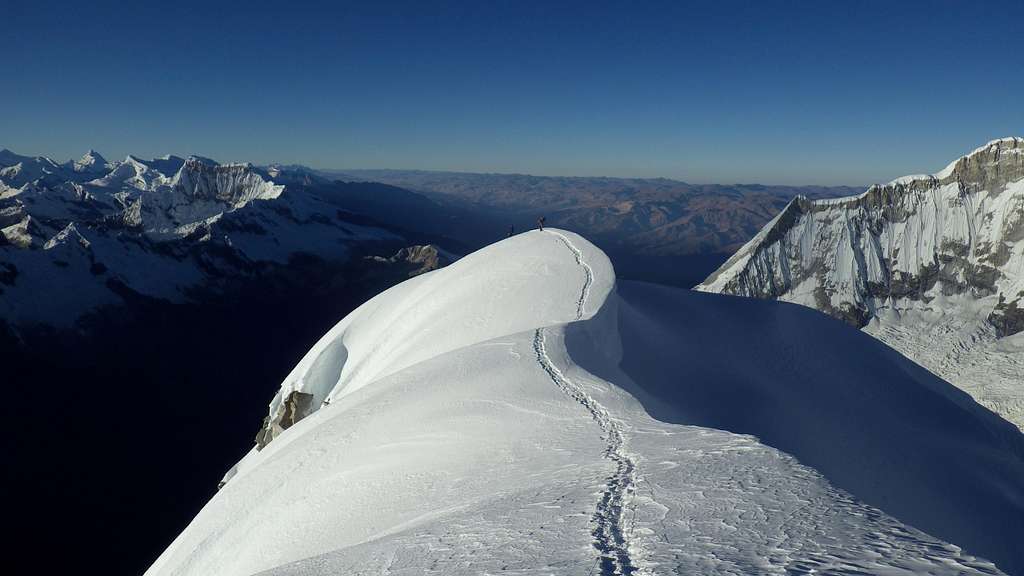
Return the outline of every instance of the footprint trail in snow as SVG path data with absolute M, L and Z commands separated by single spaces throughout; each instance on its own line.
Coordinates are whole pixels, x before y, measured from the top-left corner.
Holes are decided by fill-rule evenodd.
M 592 533 L 595 539 L 594 546 L 599 553 L 600 575 L 605 576 L 634 574 L 638 570 L 631 559 L 624 522 L 625 500 L 634 489 L 635 464 L 623 450 L 624 440 L 620 425 L 612 418 L 606 408 L 563 374 L 550 358 L 545 347 L 546 328 L 538 328 L 534 336 L 534 348 L 538 362 L 556 386 L 586 409 L 602 430 L 607 444 L 604 456 L 615 464 L 615 472 L 607 478 L 593 518 L 595 527 Z M 583 319 L 587 297 L 594 278 L 592 268 L 586 263 L 580 250 L 565 236 L 552 231 L 574 255 L 577 264 L 585 270 L 586 277 L 577 306 L 577 321 Z

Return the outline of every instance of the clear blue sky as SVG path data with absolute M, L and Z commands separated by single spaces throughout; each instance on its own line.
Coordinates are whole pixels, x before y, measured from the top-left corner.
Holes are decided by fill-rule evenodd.
M 1020 2 L 726 2 L 382 2 L 205 2 L 51 2 L 3 0 L 0 33 L 4 48 L 0 97 L 0 147 L 64 159 L 94 148 L 110 157 L 195 153 L 225 161 L 296 162 L 321 168 L 384 167 L 570 175 L 665 176 L 696 182 L 869 183 L 908 173 L 935 171 L 960 154 L 999 136 L 1024 135 L 1024 9 Z

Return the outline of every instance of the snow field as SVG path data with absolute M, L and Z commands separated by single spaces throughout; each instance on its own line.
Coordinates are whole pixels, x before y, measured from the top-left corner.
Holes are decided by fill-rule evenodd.
M 819 462 L 828 442 L 844 435 L 853 446 L 832 446 L 835 453 L 856 453 L 857 431 L 841 418 L 827 435 L 814 430 L 819 418 L 795 403 L 775 415 L 789 425 L 773 441 L 818 434 L 820 442 L 785 453 L 749 434 L 762 420 L 729 421 L 715 410 L 741 415 L 773 410 L 785 393 L 811 397 L 803 370 L 840 381 L 837 395 L 823 382 L 819 394 L 837 399 L 867 378 L 884 375 L 888 382 L 864 392 L 857 417 L 917 434 L 907 446 L 929 447 L 922 456 L 908 459 L 899 441 L 884 460 L 934 467 L 913 480 L 936 483 L 934 471 L 970 468 L 981 478 L 1006 480 L 999 468 L 980 453 L 1011 459 L 961 394 L 939 380 L 923 382 L 868 337 L 839 326 L 855 336 L 841 343 L 830 336 L 821 346 L 842 345 L 883 365 L 869 374 L 841 362 L 830 375 L 798 353 L 818 333 L 780 327 L 773 319 L 797 307 L 755 301 L 754 315 L 733 299 L 625 283 L 616 290 L 611 265 L 597 248 L 572 233 L 557 230 L 521 234 L 384 292 L 344 319 L 317 344 L 284 383 L 279 398 L 293 390 L 309 391 L 330 402 L 283 433 L 264 449 L 245 456 L 222 488 L 146 574 L 290 575 L 353 574 L 731 574 L 870 573 L 999 574 L 995 566 L 901 522 L 836 486 L 803 460 Z M 948 438 L 930 435 L 932 420 L 920 417 L 904 429 L 895 425 L 921 406 L 936 411 L 944 425 L 973 430 L 956 448 L 960 462 L 932 458 Z M 1010 508 L 1021 488 L 1019 480 L 967 495 Z M 745 369 L 759 375 L 761 397 L 730 388 Z M 721 334 L 747 334 L 768 348 L 735 347 Z M 789 346 L 792 358 L 770 350 L 773 341 Z M 701 388 L 722 393 L 729 403 L 699 394 Z M 701 418 L 720 421 L 719 429 L 693 424 Z M 777 339 L 764 338 L 763 331 L 781 330 Z M 925 393 L 934 405 L 914 404 Z

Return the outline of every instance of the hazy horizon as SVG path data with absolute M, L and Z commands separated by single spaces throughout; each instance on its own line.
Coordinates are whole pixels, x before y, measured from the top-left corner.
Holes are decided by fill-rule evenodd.
M 116 159 L 128 153 L 152 158 L 173 150 L 228 161 L 299 163 L 322 169 L 350 166 L 566 176 L 662 177 L 691 182 L 745 182 L 831 185 L 883 182 L 908 174 L 933 172 L 988 140 L 1024 133 L 1024 114 L 1010 97 L 1024 89 L 1016 30 L 1024 5 L 1005 5 L 996 11 L 961 2 L 861 2 L 853 5 L 737 2 L 557 3 L 394 2 L 385 5 L 350 3 L 285 10 L 268 3 L 178 3 L 175 8 L 104 2 L 49 5 L 16 1 L 6 7 L 0 30 L 19 53 L 5 64 L 6 76 L 18 82 L 0 95 L 6 146 L 19 153 L 75 158 L 91 147 Z
M 142 160 L 150 160 L 170 156 L 185 158 L 192 156 L 208 158 L 222 164 L 250 162 L 258 166 L 291 165 L 298 165 L 324 173 L 367 172 L 375 171 L 382 172 L 420 172 L 476 175 L 521 176 L 551 178 L 615 179 L 628 180 L 668 180 L 695 185 L 741 185 L 853 187 L 868 186 L 882 182 L 875 182 L 863 184 L 824 184 L 813 182 L 802 183 L 798 182 L 723 181 L 709 182 L 687 180 L 682 178 L 657 175 L 626 176 L 611 174 L 544 174 L 495 170 L 491 171 L 483 171 L 435 168 L 369 167 L 352 167 L 342 168 L 313 166 L 302 162 L 278 162 L 256 163 L 243 159 L 224 159 L 196 153 L 168 153 L 153 155 L 142 155 L 130 153 L 115 155 L 108 155 L 103 150 L 88 149 L 81 154 L 65 157 L 56 157 L 51 154 L 21 151 L 15 146 L 0 145 L 0 150 L 6 150 L 19 155 L 33 157 L 46 157 L 57 162 L 64 162 L 78 159 L 90 151 L 97 153 L 109 161 L 122 161 L 129 155 Z
M 87 148 L 80 153 L 62 157 L 44 152 L 24 150 L 15 145 L 0 144 L 0 150 L 6 150 L 19 155 L 31 157 L 46 157 L 58 163 L 76 160 L 91 151 L 103 156 L 107 161 L 121 161 L 130 155 L 141 160 L 150 160 L 170 156 L 186 157 L 193 156 L 208 158 L 222 164 L 235 163 L 250 163 L 257 166 L 298 165 L 314 170 L 326 173 L 365 172 L 417 172 L 509 176 L 524 176 L 546 178 L 580 178 L 636 180 L 670 180 L 693 185 L 750 185 L 808 187 L 838 187 L 865 188 L 877 184 L 885 184 L 903 176 L 937 173 L 954 161 L 989 142 L 1008 137 L 1022 137 L 1018 135 L 1006 135 L 973 145 L 934 168 L 915 172 L 906 172 L 873 181 L 857 183 L 843 182 L 793 181 L 753 181 L 733 180 L 703 181 L 688 179 L 684 177 L 650 174 L 627 175 L 604 173 L 583 174 L 573 173 L 538 173 L 498 169 L 494 170 L 472 170 L 451 168 L 376 166 L 351 166 L 343 168 L 332 166 L 318 166 L 300 161 L 282 161 L 256 162 L 243 158 L 226 158 L 194 152 L 168 152 L 144 155 L 131 152 L 111 154 L 93 147 Z

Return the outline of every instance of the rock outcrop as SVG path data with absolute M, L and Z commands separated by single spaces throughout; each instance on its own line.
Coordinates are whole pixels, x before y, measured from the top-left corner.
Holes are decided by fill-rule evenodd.
M 281 413 L 277 418 L 266 417 L 256 437 L 256 445 L 258 450 L 263 448 L 282 432 L 310 414 L 312 410 L 313 394 L 293 390 L 285 399 Z
M 376 256 L 367 257 L 368 260 L 393 268 L 399 267 L 406 277 L 413 277 L 442 267 L 454 261 L 455 256 L 434 245 L 415 245 L 400 249 L 397 253 L 387 258 Z

